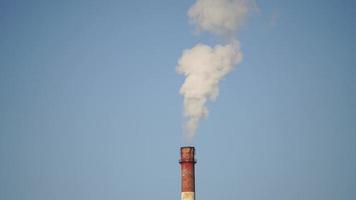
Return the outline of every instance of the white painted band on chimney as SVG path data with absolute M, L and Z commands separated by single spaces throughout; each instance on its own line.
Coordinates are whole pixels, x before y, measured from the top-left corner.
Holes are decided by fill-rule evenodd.
M 182 192 L 181 195 L 181 200 L 195 200 L 195 192 Z

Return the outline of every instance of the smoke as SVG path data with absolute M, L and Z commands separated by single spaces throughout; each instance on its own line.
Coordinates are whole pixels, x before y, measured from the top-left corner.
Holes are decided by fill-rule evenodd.
M 180 89 L 180 94 L 184 96 L 184 113 L 187 118 L 186 129 L 191 136 L 195 132 L 199 121 L 202 117 L 206 117 L 208 114 L 208 110 L 204 104 L 209 100 L 215 100 L 219 94 L 219 82 L 225 75 L 232 71 L 233 67 L 241 61 L 242 55 L 239 49 L 239 44 L 237 41 L 226 45 L 217 45 L 213 48 L 203 44 L 198 44 L 191 49 L 185 50 L 182 56 L 179 60 L 177 69 L 178 73 L 186 75 L 185 81 Z
M 191 23 L 196 24 L 198 31 L 207 31 L 219 35 L 229 35 L 235 33 L 238 29 L 244 22 L 248 12 L 256 7 L 254 1 L 248 0 L 197 0 L 195 4 L 189 9 L 188 13 Z
M 189 139 L 194 136 L 200 120 L 204 117 L 208 116 L 208 109 L 206 106 L 207 100 L 215 101 L 219 94 L 219 82 L 229 73 L 234 69 L 234 67 L 242 61 L 242 54 L 240 50 L 240 45 L 237 40 L 232 38 L 234 34 L 243 23 L 249 11 L 256 4 L 251 0 L 197 0 L 195 4 L 188 10 L 188 15 L 191 22 L 196 25 L 198 31 L 206 31 L 224 37 L 229 37 L 228 44 L 218 44 L 213 47 L 203 44 L 198 44 L 190 49 L 184 50 L 182 55 L 178 62 L 177 72 L 187 77 L 180 89 L 180 93 L 184 98 L 184 115 L 186 119 L 185 130 Z

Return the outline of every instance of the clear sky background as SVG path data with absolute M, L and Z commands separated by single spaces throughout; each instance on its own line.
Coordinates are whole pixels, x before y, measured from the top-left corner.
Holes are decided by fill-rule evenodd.
M 200 41 L 212 45 L 220 41 L 208 34 L 193 35 L 194 29 L 187 21 L 186 13 L 194 0 L 113 1 L 79 1 L 0 0 L 0 200 L 140 200 L 144 199 L 163 200 L 180 198 L 179 148 L 183 143 L 182 97 L 177 93 L 185 77 L 176 74 L 175 67 L 183 49 L 190 48 Z M 351 200 L 356 198 L 356 4 L 354 0 L 299 0 L 295 1 L 277 0 L 257 1 L 259 13 L 254 12 L 236 36 L 241 42 L 244 61 L 221 82 L 221 93 L 217 101 L 209 104 L 210 116 L 201 122 L 194 144 L 197 150 L 196 183 L 197 199 L 212 200 L 320 200 Z

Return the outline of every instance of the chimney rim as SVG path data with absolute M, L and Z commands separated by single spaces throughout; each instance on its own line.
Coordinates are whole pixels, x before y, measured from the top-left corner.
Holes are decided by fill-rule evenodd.
M 179 149 L 187 149 L 185 148 L 195 149 L 195 147 L 193 146 L 183 146 Z

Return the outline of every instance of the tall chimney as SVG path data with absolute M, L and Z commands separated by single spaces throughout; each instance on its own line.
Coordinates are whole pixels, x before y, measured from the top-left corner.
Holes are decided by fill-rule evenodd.
M 195 200 L 195 165 L 196 161 L 194 155 L 195 157 L 195 148 L 191 146 L 187 146 L 185 147 L 181 147 L 180 151 L 181 157 L 180 161 L 179 162 L 181 166 L 181 200 Z

